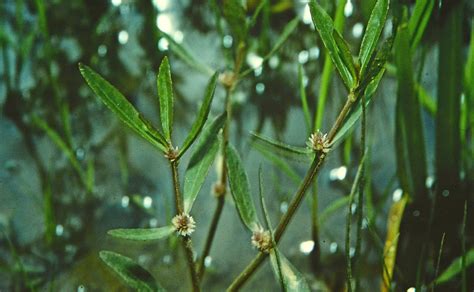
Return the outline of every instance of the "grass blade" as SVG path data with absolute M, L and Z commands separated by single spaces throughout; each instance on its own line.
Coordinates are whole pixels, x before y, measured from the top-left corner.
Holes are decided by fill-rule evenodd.
M 255 208 L 250 191 L 249 181 L 241 160 L 235 148 L 229 144 L 226 148 L 226 163 L 229 177 L 228 177 L 232 195 L 242 221 L 250 231 L 256 231 L 259 225 Z
M 303 65 L 300 62 L 298 65 L 298 78 L 300 94 L 301 102 L 304 115 L 307 129 L 308 137 L 310 134 L 312 129 L 311 128 L 311 116 L 308 105 L 306 93 L 305 89 L 304 78 L 305 78 Z
M 79 64 L 79 68 L 82 75 L 91 89 L 92 89 L 103 103 L 113 112 L 130 128 L 143 138 L 163 152 L 167 152 L 167 144 L 164 136 L 149 123 L 133 106 L 117 89 L 86 65 Z
M 211 78 L 206 88 L 204 99 L 197 117 L 193 124 L 191 129 L 183 144 L 179 153 L 178 158 L 182 156 L 186 151 L 194 142 L 200 133 L 208 117 L 210 110 L 217 82 L 218 75 L 216 72 Z
M 153 228 L 127 229 L 118 229 L 110 230 L 106 233 L 116 238 L 127 239 L 125 240 L 144 241 L 159 240 L 167 237 L 173 233 L 174 229 L 172 226 L 163 226 L 165 227 Z
M 420 201 L 424 200 L 426 192 L 425 183 L 427 174 L 423 127 L 421 116 L 421 108 L 415 89 L 410 44 L 410 37 L 407 25 L 403 23 L 399 28 L 395 48 L 395 61 L 397 68 L 398 87 L 396 109 L 396 138 L 397 174 L 404 190 L 413 195 L 415 200 Z
M 173 104 L 174 102 L 171 75 L 169 62 L 167 57 L 165 56 L 160 66 L 157 81 L 158 93 L 159 97 L 160 109 L 160 117 L 163 131 L 166 139 L 169 144 L 171 140 L 173 118 Z
M 463 256 L 465 259 L 465 267 L 466 269 L 473 264 L 474 264 L 474 249 L 471 249 L 463 255 L 457 258 L 442 272 L 440 276 L 435 279 L 434 284 L 438 285 L 449 281 L 455 277 L 462 272 L 463 268 L 462 261 L 463 263 Z
M 191 157 L 185 173 L 184 182 L 184 188 L 183 199 L 184 209 L 186 213 L 190 212 L 193 204 L 203 184 L 211 166 L 217 154 L 219 147 L 218 133 L 225 123 L 226 115 L 225 113 L 219 116 L 208 126 L 204 130 Z
M 246 14 L 245 8 L 242 5 L 240 0 L 224 0 L 223 7 L 223 11 L 224 17 L 229 25 L 233 35 L 237 39 L 237 44 L 244 39 L 247 33 Z
M 433 8 L 436 1 L 428 0 L 418 0 L 415 4 L 412 15 L 409 21 L 408 26 L 410 33 L 411 38 L 410 40 L 410 44 L 412 52 L 417 48 L 419 43 L 421 40 L 426 27 L 430 19 Z
M 367 25 L 367 27 L 363 37 L 359 53 L 360 68 L 361 76 L 363 76 L 368 68 L 369 61 L 372 57 L 375 52 L 381 33 L 384 27 L 388 12 L 389 4 L 389 0 L 377 0 L 373 9 Z
M 355 67 L 352 57 L 349 60 L 344 52 L 346 48 L 341 48 L 338 43 L 334 38 L 334 35 L 339 33 L 335 29 L 332 19 L 316 1 L 312 0 L 309 4 L 311 14 L 313 23 L 319 34 L 332 60 L 348 90 L 350 90 L 354 88 L 357 82 L 357 75 L 354 75 Z M 343 37 L 338 36 L 340 41 Z
M 101 260 L 105 262 L 119 277 L 123 282 L 131 288 L 140 291 L 165 291 L 156 282 L 152 275 L 146 270 L 140 266 L 131 259 L 117 253 L 109 251 L 101 251 L 99 254 Z

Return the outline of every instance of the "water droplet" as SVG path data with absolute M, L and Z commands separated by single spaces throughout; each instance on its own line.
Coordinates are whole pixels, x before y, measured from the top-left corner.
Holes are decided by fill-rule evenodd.
M 407 292 L 416 292 L 416 289 L 413 287 L 411 287 L 407 289 Z
M 59 225 L 56 225 L 55 232 L 57 236 L 62 236 L 64 233 L 64 228 L 61 224 L 57 224 Z
M 320 54 L 320 50 L 318 46 L 311 48 L 309 51 L 309 55 L 310 59 L 314 60 L 319 58 Z
M 120 31 L 118 35 L 118 39 L 119 43 L 123 45 L 127 43 L 129 39 L 129 35 L 127 31 L 123 30 L 121 31 Z
M 156 8 L 160 11 L 163 11 L 169 9 L 171 5 L 171 1 L 169 0 L 153 0 L 153 3 Z
M 129 206 L 130 198 L 127 196 L 123 196 L 121 200 L 121 205 L 123 208 L 127 208 Z
M 106 55 L 107 53 L 107 46 L 103 44 L 99 46 L 97 52 L 100 57 L 102 57 Z
M 149 221 L 149 223 L 150 227 L 154 228 L 158 226 L 158 220 L 155 218 L 151 218 Z
M 307 62 L 309 58 L 309 52 L 305 50 L 301 50 L 303 51 L 299 52 L 298 57 L 298 62 L 301 64 L 303 64 Z
M 206 256 L 206 259 L 205 257 L 204 263 L 205 267 L 210 267 L 212 263 L 212 257 L 210 256 Z
M 284 203 L 283 201 L 280 205 L 280 212 L 282 213 L 286 213 L 288 209 L 288 203 L 284 201 Z
M 256 69 L 260 67 L 262 67 L 261 66 L 263 62 L 263 58 L 252 52 L 248 54 L 246 60 L 248 64 L 252 69 Z
M 350 17 L 353 13 L 353 8 L 354 8 L 352 3 L 351 0 L 347 0 L 347 1 L 344 7 L 344 14 L 346 17 Z
M 350 247 L 349 251 L 349 255 L 351 258 L 354 257 L 355 253 L 355 248 L 354 247 Z
M 265 89 L 265 85 L 262 83 L 257 83 L 256 86 L 256 92 L 257 94 L 261 94 L 263 93 Z
M 280 61 L 278 57 L 276 56 L 274 56 L 270 58 L 269 63 L 268 63 L 270 68 L 274 69 L 278 66 Z
M 77 292 L 85 292 L 86 290 L 84 285 L 79 285 L 77 289 Z
M 138 263 L 141 265 L 146 265 L 147 261 L 148 263 L 150 259 L 150 256 L 146 255 L 140 255 L 138 258 Z
M 443 190 L 442 193 L 443 198 L 444 197 L 448 197 L 450 193 L 449 190 Z
M 413 216 L 416 217 L 420 216 L 420 211 L 418 210 L 414 210 L 413 212 Z
M 164 38 L 160 38 L 158 42 L 158 49 L 161 51 L 165 51 L 169 49 L 169 42 L 166 38 L 162 37 Z
M 76 158 L 80 161 L 82 161 L 85 157 L 85 150 L 82 148 L 77 148 L 75 152 Z
M 330 245 L 330 248 L 329 249 L 331 253 L 336 253 L 338 248 L 338 244 L 336 242 L 332 242 Z
M 122 4 L 122 0 L 111 0 L 111 4 L 114 6 L 116 6 L 116 7 L 121 5 Z
M 398 202 L 402 197 L 403 193 L 402 189 L 399 188 L 397 189 L 393 192 L 392 198 L 393 202 Z
M 231 47 L 233 43 L 233 39 L 232 36 L 228 35 L 225 35 L 223 38 L 223 45 L 225 48 L 229 48 Z
M 176 30 L 173 34 L 173 37 L 176 42 L 180 44 L 182 43 L 184 38 L 184 34 L 180 30 Z
M 353 26 L 352 31 L 352 33 L 353 37 L 358 38 L 360 38 L 362 35 L 364 29 L 364 25 L 361 23 L 357 23 Z
M 307 240 L 309 241 L 304 241 L 300 243 L 299 248 L 300 252 L 306 255 L 308 255 L 314 248 L 315 244 L 313 240 Z
M 341 181 L 344 180 L 347 174 L 347 167 L 345 166 L 340 166 L 342 167 L 335 168 L 330 171 L 329 177 L 331 181 L 335 181 L 337 180 Z
M 432 188 L 433 184 L 434 184 L 434 180 L 433 176 L 429 176 L 426 178 L 425 185 L 428 188 Z
M 169 14 L 165 13 L 163 14 L 159 14 L 156 19 L 156 26 L 162 31 L 171 35 L 174 30 L 174 29 L 171 17 Z
M 354 202 L 351 206 L 351 214 L 355 215 L 354 214 L 356 213 L 357 209 L 357 204 L 355 203 Z
M 254 74 L 256 78 L 257 77 L 261 75 L 263 71 L 263 67 L 261 66 L 257 68 L 254 70 Z
M 393 24 L 392 19 L 390 18 L 386 20 L 386 22 L 383 32 L 384 37 L 387 38 L 392 34 Z
M 168 265 L 171 264 L 172 260 L 172 259 L 171 255 L 166 255 L 164 256 L 163 256 L 162 260 L 164 264 Z
M 150 208 L 151 208 L 153 201 L 151 197 L 147 196 L 145 198 L 144 196 L 143 203 L 143 207 L 147 209 Z

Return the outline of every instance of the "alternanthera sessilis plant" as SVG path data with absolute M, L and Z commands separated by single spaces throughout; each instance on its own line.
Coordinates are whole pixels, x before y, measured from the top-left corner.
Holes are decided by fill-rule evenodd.
M 387 16 L 389 4 L 387 0 L 377 1 L 370 17 L 357 60 L 353 57 L 345 40 L 335 28 L 332 19 L 316 1 L 311 1 L 309 5 L 314 25 L 328 53 L 348 92 L 346 100 L 329 131 L 317 130 L 301 143 L 308 146 L 292 146 L 255 134 L 255 139 L 264 146 L 290 155 L 297 155 L 311 161 L 311 165 L 276 228 L 272 227 L 265 208 L 262 179 L 259 175 L 261 204 L 265 219 L 263 224 L 259 219 L 254 205 L 247 175 L 237 150 L 229 142 L 229 122 L 232 110 L 231 101 L 232 91 L 249 70 L 241 72 L 243 59 L 246 53 L 245 35 L 252 20 L 247 22 L 240 1 L 224 1 L 224 14 L 237 40 L 234 68 L 221 74 L 214 73 L 206 90 L 201 108 L 187 137 L 180 147 L 173 139 L 173 107 L 174 101 L 170 67 L 167 57 L 162 60 L 157 79 L 161 129 L 156 128 L 139 113 L 118 90 L 87 66 L 80 64 L 81 74 L 102 102 L 108 106 L 127 126 L 158 149 L 168 161 L 174 190 L 175 206 L 175 216 L 167 226 L 145 229 L 119 229 L 108 232 L 111 236 L 132 240 L 158 240 L 176 233 L 181 239 L 186 256 L 193 290 L 199 292 L 204 268 L 202 264 L 196 265 L 191 238 L 194 230 L 203 226 L 203 222 L 195 222 L 191 215 L 193 203 L 220 148 L 224 161 L 220 179 L 213 189 L 220 199 L 224 197 L 228 182 L 233 200 L 242 221 L 249 231 L 249 242 L 260 252 L 228 288 L 229 292 L 237 290 L 250 278 L 266 257 L 270 255 L 273 270 L 284 291 L 310 291 L 309 287 L 304 278 L 289 262 L 278 249 L 278 243 L 293 218 L 305 195 L 331 151 L 365 111 L 365 107 L 371 100 L 384 73 L 384 65 L 391 48 L 391 37 L 378 49 L 379 39 Z M 131 287 L 141 290 L 163 290 L 150 274 L 127 257 L 110 251 L 102 251 L 99 256 L 109 266 Z M 226 111 L 205 126 L 218 80 L 226 90 Z M 185 173 L 183 187 L 179 178 L 178 163 L 188 149 L 194 149 Z M 201 260 L 209 253 L 221 207 L 217 206 L 217 221 L 213 220 L 203 255 L 198 255 Z M 296 19 L 283 34 L 289 34 L 297 25 Z M 283 43 L 277 41 L 276 51 Z M 349 278 L 348 285 L 350 290 L 351 282 Z

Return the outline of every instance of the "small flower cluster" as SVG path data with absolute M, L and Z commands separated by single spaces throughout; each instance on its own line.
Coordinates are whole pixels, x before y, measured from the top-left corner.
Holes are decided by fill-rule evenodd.
M 318 131 L 312 134 L 311 135 L 307 144 L 310 148 L 317 152 L 320 152 L 325 154 L 329 152 L 330 148 L 330 145 L 329 140 L 327 134 L 324 134 L 317 130 Z
M 174 149 L 171 145 L 168 151 L 164 156 L 166 158 L 171 162 L 174 162 L 177 158 L 179 154 L 179 151 L 177 145 Z
M 272 247 L 273 247 L 271 235 L 269 231 L 270 230 L 265 230 L 261 227 L 259 227 L 258 230 L 255 230 L 251 238 L 252 245 L 256 247 L 259 251 L 267 253 L 269 253 Z
M 176 215 L 172 220 L 172 224 L 178 234 L 182 236 L 187 236 L 191 235 L 194 231 L 196 226 L 194 219 L 190 215 L 185 213 L 183 213 Z

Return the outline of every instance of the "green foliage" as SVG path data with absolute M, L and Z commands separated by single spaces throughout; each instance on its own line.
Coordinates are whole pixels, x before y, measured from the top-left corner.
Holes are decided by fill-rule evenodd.
M 160 116 L 162 128 L 166 139 L 169 144 L 171 144 L 171 138 L 173 122 L 173 106 L 174 102 L 172 81 L 169 62 L 166 56 L 162 61 L 159 70 L 157 81 L 158 94 L 159 98 L 160 112 Z
M 106 251 L 101 251 L 99 255 L 101 259 L 105 262 L 110 269 L 112 269 L 127 286 L 138 291 L 165 291 L 156 282 L 151 274 L 143 268 L 137 264 L 131 259 L 114 252 Z
M 167 237 L 173 233 L 174 229 L 171 225 L 158 228 L 152 228 L 130 229 L 120 229 L 108 230 L 108 234 L 114 237 L 129 240 L 142 241 L 146 241 L 162 239 Z
M 163 134 L 154 128 L 133 106 L 117 89 L 90 68 L 85 65 L 79 64 L 80 71 L 87 83 L 105 105 L 113 112 L 130 128 L 143 138 L 162 151 L 166 153 L 167 151 L 167 142 Z
M 256 133 L 251 133 L 252 137 L 254 138 L 253 142 L 257 145 L 261 146 L 265 149 L 271 152 L 280 154 L 285 157 L 293 159 L 299 161 L 303 161 L 307 162 L 311 161 L 313 156 L 314 156 L 314 152 L 310 149 L 305 147 L 299 147 L 286 144 L 264 136 L 262 136 Z
M 255 207 L 251 197 L 249 181 L 241 160 L 237 151 L 230 143 L 226 148 L 226 164 L 229 177 L 229 182 L 231 190 L 232 196 L 242 221 L 247 228 L 252 231 L 256 231 L 259 225 Z
M 466 269 L 473 264 L 474 264 L 474 249 L 471 249 L 464 255 L 457 258 L 438 276 L 434 282 L 435 285 L 441 284 L 447 282 L 451 280 L 462 272 L 463 268 L 462 261 L 464 256 L 465 260 L 465 265 Z
M 211 166 L 214 161 L 218 151 L 220 143 L 219 144 L 218 134 L 225 122 L 226 114 L 224 113 L 219 116 L 209 125 L 205 128 L 196 145 L 185 173 L 184 184 L 184 193 L 183 197 L 184 201 L 184 208 L 185 212 L 189 213 L 196 198 L 203 184 Z
M 279 252 L 277 248 L 271 250 L 270 255 L 271 265 L 275 275 L 279 276 L 279 269 L 281 269 L 281 273 L 283 277 L 283 280 L 285 291 L 291 292 L 308 291 L 312 291 L 301 273 Z M 277 257 L 279 257 L 280 267 L 277 262 Z

